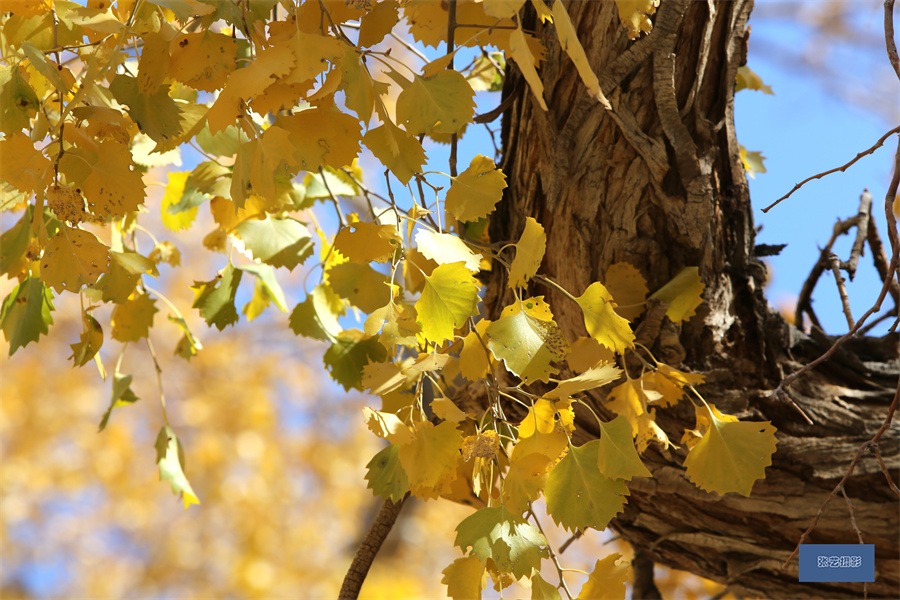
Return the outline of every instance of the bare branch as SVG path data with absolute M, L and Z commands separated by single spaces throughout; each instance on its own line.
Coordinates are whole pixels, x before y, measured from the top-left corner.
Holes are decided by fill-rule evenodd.
M 849 299 L 846 289 L 845 281 L 840 272 L 840 268 L 841 262 L 835 254 L 830 254 L 829 259 L 830 269 L 833 273 L 840 297 L 842 305 L 842 309 L 848 324 L 848 328 L 853 328 L 854 322 L 852 315 Z
M 893 14 L 894 0 L 884 0 L 884 22 L 885 40 L 886 48 L 889 60 L 899 80 L 900 78 L 900 57 L 898 57 L 898 53 L 894 37 L 895 37 L 893 19 Z
M 360 590 L 377 553 L 394 525 L 404 503 L 408 497 L 408 493 L 400 502 L 395 503 L 390 500 L 386 500 L 371 527 L 362 541 L 352 562 L 345 576 L 339 595 L 339 600 L 352 600 L 358 598 Z
M 869 155 L 882 146 L 889 137 L 894 134 L 900 132 L 900 125 L 885 133 L 873 146 L 859 153 L 852 159 L 843 165 L 811 176 L 798 183 L 786 194 L 768 206 L 762 209 L 764 213 L 768 211 L 789 197 L 807 183 L 816 179 L 819 179 L 836 172 L 843 172 L 862 158 Z
M 850 256 L 846 262 L 840 262 L 840 268 L 846 270 L 852 282 L 858 265 L 859 259 L 863 249 L 863 245 L 866 240 L 871 212 L 872 200 L 871 194 L 867 187 L 861 194 L 856 224 L 857 230 L 856 238 L 852 247 Z

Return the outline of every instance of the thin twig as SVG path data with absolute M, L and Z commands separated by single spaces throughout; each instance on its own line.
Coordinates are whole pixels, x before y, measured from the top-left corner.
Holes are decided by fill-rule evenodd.
M 874 219 L 870 217 L 867 232 L 867 240 L 872 253 L 872 257 L 874 265 L 883 283 L 888 277 L 888 267 L 889 263 L 886 252 Z M 892 281 L 889 291 L 895 303 L 895 313 L 897 305 L 900 305 L 900 286 L 896 281 Z
M 853 328 L 854 322 L 844 279 L 840 271 L 841 262 L 837 256 L 832 253 L 829 257 L 829 265 L 835 279 L 842 305 L 842 310 L 845 316 L 849 328 Z
M 846 270 L 851 281 L 853 281 L 861 253 L 862 254 L 864 242 L 866 241 L 871 212 L 872 202 L 872 195 L 866 187 L 861 194 L 856 222 L 857 232 L 848 261 L 840 263 L 840 268 Z
M 453 70 L 454 68 L 455 34 L 457 26 L 456 15 L 457 17 L 457 0 L 450 0 L 448 8 L 447 50 L 446 54 L 450 58 L 446 69 Z M 458 134 L 454 132 L 451 136 L 450 152 L 449 159 L 449 172 L 452 177 L 457 177 L 457 166 Z
M 828 258 L 832 253 L 832 248 L 838 237 L 849 232 L 856 221 L 856 217 L 838 222 L 834 225 L 831 237 L 821 251 L 819 260 L 815 264 L 800 291 L 795 311 L 795 325 L 802 328 L 804 312 L 809 315 L 813 325 L 822 328 L 812 308 L 811 298 L 818 281 L 828 264 Z
M 893 14 L 894 0 L 884 0 L 884 26 L 886 49 L 889 60 L 899 80 L 900 78 L 900 57 L 898 57 L 898 53 L 894 37 L 895 38 L 893 18 Z
M 900 489 L 893 480 L 881 454 L 880 449 L 877 443 L 874 443 L 870 448 L 874 455 L 885 477 L 889 487 L 896 495 L 900 496 Z
M 836 172 L 843 172 L 862 158 L 872 153 L 883 145 L 884 142 L 893 134 L 900 132 L 900 125 L 885 133 L 873 146 L 859 153 L 852 159 L 843 165 L 811 176 L 798 183 L 787 193 L 762 210 L 765 213 L 789 197 L 807 183 L 816 179 L 819 179 Z

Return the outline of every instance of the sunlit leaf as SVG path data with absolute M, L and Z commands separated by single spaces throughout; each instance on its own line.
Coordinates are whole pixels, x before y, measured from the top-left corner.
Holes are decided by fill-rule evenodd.
M 598 456 L 598 467 L 601 473 L 608 478 L 630 480 L 634 477 L 651 477 L 651 473 L 640 459 L 634 444 L 631 426 L 626 418 L 621 415 L 606 423 L 600 423 L 601 432 Z
M 615 313 L 616 304 L 607 289 L 598 281 L 588 286 L 583 295 L 575 299 L 583 311 L 585 325 L 590 336 L 603 345 L 620 354 L 628 348 L 633 347 L 635 337 L 627 320 Z
M 673 322 L 680 323 L 692 317 L 702 301 L 701 295 L 705 286 L 700 278 L 697 267 L 685 267 L 675 277 L 651 296 L 668 304 L 666 315 Z
M 453 422 L 444 422 L 436 426 L 427 421 L 417 424 L 413 440 L 401 446 L 399 452 L 400 462 L 409 479 L 411 494 L 423 499 L 437 498 L 456 476 L 456 462 L 459 457 L 459 451 L 462 441 L 462 436 Z
M 445 205 L 446 211 L 461 221 L 474 221 L 486 216 L 492 212 L 502 196 L 502 190 L 507 187 L 505 175 L 490 158 L 479 154 L 473 158 L 468 168 L 453 179 L 446 196 Z
M 511 289 L 526 287 L 530 279 L 535 276 L 543 259 L 546 248 L 546 235 L 542 226 L 533 218 L 527 217 L 523 233 L 516 245 L 516 254 L 510 266 L 508 285 Z
M 629 561 L 623 559 L 619 553 L 613 553 L 601 559 L 597 560 L 587 580 L 578 595 L 578 599 L 589 600 L 626 600 L 626 586 L 631 580 L 631 566 Z
M 431 275 L 425 277 L 425 284 L 421 295 L 415 306 L 417 319 L 425 339 L 438 343 L 452 338 L 456 328 L 461 327 L 473 312 L 478 301 L 478 283 L 463 262 L 449 264 L 443 264 L 434 269 Z
M 195 281 L 191 288 L 195 293 L 195 299 L 191 307 L 199 309 L 201 315 L 206 321 L 209 326 L 214 326 L 220 330 L 237 322 L 239 318 L 234 304 L 237 291 L 243 273 L 230 263 L 218 274 L 217 278 L 207 282 Z
M 557 370 L 552 364 L 563 360 L 567 346 L 566 341 L 541 296 L 517 302 L 504 308 L 500 318 L 489 325 L 486 330 L 488 347 L 496 358 L 503 361 L 507 369 L 527 383 L 538 380 L 546 382 Z
M 176 495 L 180 494 L 185 508 L 193 504 L 200 504 L 199 499 L 193 490 L 184 472 L 184 457 L 182 447 L 173 430 L 168 426 L 164 426 L 159 433 L 155 445 L 160 476 L 160 480 L 169 482 L 173 491 Z
M 44 250 L 44 255 L 41 262 L 41 279 L 60 294 L 64 291 L 77 292 L 83 286 L 95 283 L 101 274 L 108 268 L 109 260 L 108 248 L 90 233 L 81 229 L 62 227 L 48 243 Z
M 484 562 L 476 556 L 467 556 L 455 560 L 442 571 L 443 576 L 441 583 L 447 586 L 447 596 L 454 600 L 465 600 L 480 599 L 483 588 L 483 581 L 485 569 Z
M 473 119 L 475 109 L 474 92 L 464 76 L 456 71 L 444 70 L 431 77 L 414 76 L 414 80 L 407 86 L 397 99 L 397 121 L 405 125 L 407 132 L 413 135 L 426 134 L 450 134 L 459 132 Z
M 470 271 L 477 272 L 480 268 L 482 255 L 471 250 L 459 237 L 446 233 L 441 233 L 422 229 L 415 234 L 415 239 L 418 249 L 425 257 L 434 261 L 439 265 L 445 265 L 462 261 Z
M 465 552 L 469 552 L 483 561 L 491 559 L 500 572 L 512 574 L 515 579 L 531 574 L 532 569 L 540 569 L 541 559 L 548 555 L 547 541 L 537 528 L 502 507 L 483 508 L 462 521 L 456 528 L 457 533 L 455 544 Z

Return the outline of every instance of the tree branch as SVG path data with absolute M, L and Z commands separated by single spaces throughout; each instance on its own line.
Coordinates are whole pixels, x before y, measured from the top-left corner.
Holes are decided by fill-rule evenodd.
M 400 502 L 395 503 L 390 500 L 385 501 L 375 520 L 361 543 L 351 564 L 345 576 L 339 595 L 339 600 L 353 600 L 358 598 L 360 590 L 371 566 L 380 548 L 394 525 L 404 503 L 408 497 L 408 493 Z

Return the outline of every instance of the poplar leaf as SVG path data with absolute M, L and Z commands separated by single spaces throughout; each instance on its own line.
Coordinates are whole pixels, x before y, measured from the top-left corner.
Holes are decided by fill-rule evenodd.
M 128 106 L 128 114 L 142 132 L 158 143 L 162 143 L 177 136 L 181 131 L 180 111 L 177 104 L 169 95 L 169 85 L 161 85 L 150 94 L 141 92 L 136 78 L 121 74 L 115 77 L 110 84 L 109 88 L 118 103 Z
M 760 151 L 748 151 L 744 146 L 740 145 L 739 151 L 742 163 L 747 173 L 751 178 L 755 178 L 755 173 L 766 173 L 767 170 L 764 163 L 765 157 Z
M 275 123 L 290 133 L 290 139 L 294 147 L 293 162 L 305 171 L 318 171 L 321 166 L 329 166 L 337 169 L 351 165 L 358 155 L 361 132 L 360 122 L 351 115 L 338 111 L 331 102 L 278 119 Z
M 446 211 L 461 221 L 474 221 L 486 216 L 494 211 L 496 205 L 502 197 L 502 190 L 507 187 L 506 178 L 502 171 L 497 167 L 492 159 L 479 154 L 472 159 L 470 166 L 457 177 L 452 179 L 452 184 L 446 195 L 445 206 Z
M 0 141 L 0 178 L 18 190 L 32 195 L 45 188 L 53 174 L 52 163 L 38 150 L 34 147 L 34 143 L 24 133 L 16 132 Z
M 760 91 L 768 95 L 774 95 L 772 88 L 764 83 L 760 76 L 753 71 L 749 66 L 743 65 L 737 69 L 735 92 L 745 89 L 756 91 Z
M 639 270 L 629 263 L 620 262 L 612 265 L 607 269 L 604 279 L 604 284 L 614 299 L 617 305 L 615 312 L 632 322 L 644 312 L 646 298 L 649 291 L 646 282 Z
M 116 305 L 113 310 L 111 319 L 112 325 L 112 338 L 122 342 L 134 342 L 148 336 L 152 323 L 154 315 L 158 310 L 155 306 L 155 301 L 146 294 L 141 293 L 134 296 L 124 303 Z
M 731 492 L 749 496 L 755 481 L 765 477 L 765 467 L 771 466 L 771 457 L 776 448 L 775 427 L 769 422 L 742 422 L 720 412 L 713 406 L 697 408 L 697 430 L 705 430 L 701 438 L 689 451 L 684 463 L 688 478 L 703 490 L 721 495 Z
M 644 395 L 640 380 L 628 379 L 623 383 L 613 388 L 609 393 L 607 407 L 618 415 L 625 417 L 632 427 L 632 434 L 636 436 L 640 428 L 639 422 L 639 418 L 645 414 L 645 404 Z
M 453 401 L 448 398 L 437 398 L 431 401 L 431 407 L 434 414 L 442 420 L 457 423 L 465 420 L 470 417 L 458 407 Z M 465 443 L 463 447 L 464 455 L 464 460 L 469 460 L 465 457 L 466 449 Z M 495 432 L 486 432 L 495 434 Z
M 414 74 L 414 79 L 399 95 L 396 108 L 398 122 L 402 123 L 410 134 L 451 134 L 461 132 L 467 124 L 473 120 L 475 108 L 474 92 L 465 77 L 457 71 L 444 70 L 431 77 L 421 77 Z
M 151 95 L 163 85 L 168 75 L 170 64 L 169 42 L 161 33 L 147 32 L 142 35 L 143 42 L 138 63 L 137 82 L 140 93 L 144 95 Z M 56 86 L 62 90 L 67 86 Z
M 475 331 L 470 331 L 463 340 L 463 347 L 460 352 L 459 359 L 460 374 L 469 381 L 475 381 L 487 376 L 491 366 L 491 359 L 490 350 L 486 346 L 486 329 L 491 324 L 491 320 L 481 319 L 475 326 Z
M 518 427 L 518 437 L 522 439 L 529 438 L 536 434 L 550 434 L 559 429 L 573 431 L 574 413 L 567 401 L 558 403 L 541 397 L 530 407 Z
M 288 218 L 267 217 L 263 219 L 247 219 L 236 226 L 234 232 L 242 241 L 255 258 L 275 267 L 285 267 L 291 271 L 313 254 L 313 243 L 307 226 L 294 219 Z
M 64 291 L 77 292 L 83 286 L 95 283 L 102 273 L 107 270 L 109 262 L 108 248 L 91 233 L 81 229 L 62 227 L 46 245 L 41 263 L 41 279 L 60 294 Z
M 266 264 L 249 264 L 238 268 L 243 271 L 250 273 L 256 277 L 253 296 L 242 310 L 251 322 L 272 302 L 282 312 L 287 312 L 287 302 L 282 289 L 277 280 L 274 267 Z
M 690 385 L 698 385 L 704 382 L 705 378 L 702 374 L 682 372 L 667 365 L 659 363 L 656 371 L 646 373 L 641 377 L 644 387 L 658 393 L 660 397 L 655 403 L 663 407 L 672 406 L 682 399 L 685 394 L 684 387 Z
M 409 480 L 411 493 L 419 498 L 426 499 L 436 498 L 448 489 L 449 484 L 457 475 L 456 465 L 462 440 L 462 435 L 453 422 L 444 422 L 436 426 L 425 420 L 417 425 L 412 442 L 400 446 L 399 453 L 400 462 Z
M 598 467 L 603 475 L 611 479 L 622 479 L 629 481 L 635 477 L 652 477 L 651 473 L 640 459 L 633 440 L 632 429 L 627 419 L 621 415 L 606 423 L 600 423 L 601 432 L 598 456 Z
M 397 503 L 401 501 L 409 490 L 409 481 L 399 462 L 399 447 L 395 444 L 389 444 L 375 455 L 366 466 L 367 472 L 365 478 L 368 482 L 367 487 L 372 490 L 374 494 L 384 499 Z
M 418 249 L 425 257 L 434 261 L 439 265 L 444 265 L 461 261 L 465 263 L 465 267 L 474 273 L 480 270 L 482 255 L 471 250 L 459 237 L 446 233 L 439 233 L 424 229 L 420 229 L 415 236 L 415 241 Z
M 191 331 L 186 322 L 183 318 L 169 315 L 168 319 L 179 327 L 184 334 L 177 344 L 174 353 L 186 360 L 188 360 L 197 354 L 202 348 L 202 344 Z
M 485 13 L 490 16 L 498 18 L 511 18 L 515 16 L 524 4 L 526 0 L 484 0 L 483 5 Z
M 305 300 L 297 305 L 290 315 L 289 325 L 294 334 L 320 340 L 331 340 L 342 330 L 337 318 L 343 313 L 342 301 L 328 286 L 321 284 L 315 287 L 307 296 Z
M 541 224 L 531 217 L 527 217 L 523 233 L 516 245 L 516 253 L 510 267 L 508 285 L 510 289 L 525 288 L 530 280 L 537 272 L 544 257 L 546 246 L 546 235 Z
M 243 272 L 236 269 L 230 262 L 219 274 L 216 279 L 206 282 L 195 281 L 191 288 L 195 293 L 195 299 L 191 307 L 197 308 L 209 326 L 214 326 L 221 331 L 227 326 L 236 323 L 239 318 L 234 304 L 237 291 Z
M 113 376 L 111 397 L 110 404 L 102 417 L 98 427 L 98 431 L 103 431 L 107 425 L 113 410 L 116 408 L 133 404 L 139 400 L 139 399 L 131 389 L 131 385 L 133 377 L 116 371 Z
M 415 138 L 392 123 L 388 121 L 375 129 L 371 129 L 362 137 L 362 142 L 375 156 L 381 163 L 385 165 L 402 184 L 406 185 L 415 173 L 420 172 L 426 158 L 424 150 L 420 142 Z
M 579 600 L 626 600 L 626 586 L 631 580 L 631 566 L 629 561 L 623 559 L 619 553 L 613 553 L 601 559 L 597 560 L 593 569 L 578 595 Z
M 572 396 L 581 392 L 603 386 L 620 378 L 623 371 L 610 362 L 605 362 L 596 365 L 577 376 L 559 382 L 556 388 L 545 394 L 545 397 L 549 399 L 558 399 Z
M 353 389 L 361 390 L 363 369 L 369 362 L 383 362 L 387 357 L 387 352 L 383 345 L 375 338 L 365 336 L 363 332 L 355 329 L 341 331 L 323 356 L 323 361 L 332 378 L 343 386 L 346 391 Z
M 527 383 L 538 380 L 546 382 L 558 370 L 551 364 L 562 360 L 565 356 L 566 342 L 552 316 L 548 319 L 537 310 L 528 308 L 529 304 L 546 306 L 541 297 L 536 297 L 513 304 L 504 308 L 501 317 L 487 328 L 488 346 L 497 360 L 503 360 L 507 369 Z
M 500 506 L 483 508 L 463 520 L 456 528 L 457 535 L 454 543 L 465 552 L 469 552 L 483 561 L 491 559 L 500 573 L 509 573 L 516 579 L 530 575 L 533 569 L 539 569 L 542 558 L 548 556 L 547 541 L 537 528 Z
M 578 72 L 590 95 L 609 110 L 610 106 L 600 87 L 599 79 L 590 64 L 566 9 L 560 0 L 554 0 L 552 7 L 553 21 L 561 46 L 568 55 L 575 65 Z
M 188 229 L 194 221 L 198 213 L 198 206 L 194 206 L 185 210 L 177 211 L 171 210 L 182 202 L 185 196 L 185 189 L 190 173 L 186 172 L 171 172 L 166 175 L 168 180 L 160 207 L 160 214 L 163 225 L 172 231 L 177 231 Z
M 616 353 L 621 354 L 628 348 L 633 347 L 635 337 L 627 320 L 615 313 L 616 304 L 607 289 L 600 282 L 595 282 L 586 289 L 582 296 L 578 297 L 576 301 L 582 309 L 585 325 L 590 336 Z
M 358 119 L 364 123 L 369 123 L 373 112 L 376 95 L 380 95 L 386 86 L 373 80 L 359 52 L 355 47 L 345 44 L 343 53 L 340 60 L 341 78 L 341 87 L 346 93 L 346 106 L 357 114 Z M 388 167 L 388 162 L 382 161 Z
M 467 556 L 455 560 L 442 571 L 443 576 L 441 583 L 447 586 L 447 596 L 454 600 L 465 600 L 480 599 L 482 595 L 485 566 L 483 561 L 475 556 Z
M 0 129 L 7 135 L 19 133 L 24 128 L 29 127 L 31 118 L 37 113 L 40 103 L 34 90 L 22 75 L 24 68 L 17 66 L 4 66 L 0 67 Z M 4 157 L 8 156 L 4 151 Z
M 110 260 L 109 269 L 93 287 L 101 291 L 101 296 L 104 301 L 119 304 L 127 301 L 144 274 L 148 274 L 157 277 L 159 273 L 155 265 L 151 259 L 134 252 L 127 250 L 123 252 L 109 251 Z
M 655 12 L 661 0 L 616 0 L 619 17 L 630 39 L 637 39 L 642 33 L 649 33 L 653 25 L 650 18 Z
M 184 508 L 188 508 L 191 504 L 201 504 L 192 488 L 184 472 L 184 456 L 182 448 L 173 430 L 168 426 L 164 426 L 159 433 L 155 445 L 157 453 L 157 462 L 160 474 L 160 480 L 169 482 L 173 492 L 181 495 Z
M 585 371 L 597 365 L 602 362 L 612 362 L 616 359 L 614 352 L 608 348 L 599 344 L 594 338 L 586 336 L 580 336 L 575 341 L 570 344 L 570 348 L 566 358 L 567 364 L 572 371 L 580 373 Z
M 545 488 L 545 495 L 548 512 L 556 523 L 570 531 L 581 530 L 591 527 L 602 531 L 616 515 L 623 510 L 629 492 L 623 481 L 606 477 L 598 469 L 600 446 L 600 440 L 593 440 L 579 447 L 571 447 L 568 454 L 550 471 Z
M 145 199 L 145 186 L 140 172 L 136 167 L 127 146 L 111 141 L 104 141 L 97 144 L 96 150 L 88 152 L 78 148 L 68 150 L 60 161 L 60 169 L 68 179 L 78 185 L 92 212 L 99 217 L 118 218 L 138 209 Z
M 70 345 L 72 352 L 72 356 L 68 357 L 73 360 L 73 366 L 83 366 L 93 358 L 102 346 L 104 338 L 103 332 L 99 323 L 90 315 L 85 312 L 82 315 L 83 330 L 80 335 L 79 342 Z
M 478 284 L 470 272 L 462 262 L 440 265 L 434 269 L 431 275 L 425 277 L 424 288 L 415 306 L 418 323 L 426 340 L 438 343 L 453 338 L 455 329 L 462 326 L 474 312 L 478 301 Z
M 37 342 L 41 334 L 47 334 L 49 330 L 49 325 L 53 323 L 52 314 L 54 308 L 52 300 L 53 296 L 49 288 L 39 279 L 32 277 L 27 277 L 14 288 L 4 300 L 0 312 L 0 326 L 9 345 L 9 356 L 13 355 L 18 348 L 23 347 L 32 342 Z
M 515 61 L 523 75 L 540 107 L 547 112 L 548 107 L 543 97 L 544 91 L 543 84 L 535 68 L 535 58 L 527 42 L 525 34 L 520 27 L 511 32 L 509 38 L 511 58 Z
M 331 267 L 328 271 L 329 282 L 334 292 L 365 312 L 370 313 L 382 307 L 393 298 L 393 291 L 390 285 L 390 278 L 386 275 L 375 270 L 367 264 L 347 262 Z
M 19 220 L 0 235 L 0 274 L 5 275 L 12 279 L 16 278 L 27 269 L 31 259 L 27 254 L 32 241 L 31 223 L 33 216 L 33 207 L 29 204 Z
M 170 46 L 170 64 L 169 75 L 174 79 L 197 90 L 212 92 L 223 87 L 234 68 L 237 45 L 235 40 L 228 36 L 206 30 L 198 33 L 189 33 L 176 36 L 172 39 Z
M 368 429 L 377 436 L 386 439 L 393 444 L 402 445 L 413 441 L 414 434 L 410 426 L 403 422 L 394 413 L 375 411 L 365 406 L 363 412 Z M 383 363 L 370 363 L 373 365 L 379 365 Z
M 396 227 L 392 225 L 378 225 L 374 223 L 362 222 L 355 222 L 337 232 L 334 242 L 334 247 L 345 257 L 350 261 L 363 263 L 374 262 L 385 262 L 391 259 L 396 251 L 402 248 L 402 241 Z
M 527 510 L 530 503 L 538 499 L 545 485 L 548 469 L 553 461 L 545 454 L 535 453 L 520 456 L 517 452 L 510 462 L 510 467 L 503 480 L 501 496 L 503 505 L 509 510 L 517 515 L 521 515 Z
M 651 296 L 668 304 L 666 315 L 673 323 L 680 323 L 692 317 L 702 301 L 701 295 L 705 287 L 699 276 L 699 267 L 685 267 L 675 277 Z
M 541 575 L 536 573 L 531 580 L 532 589 L 531 600 L 561 600 L 561 596 L 557 587 L 544 580 Z
M 393 0 L 386 0 L 379 3 L 370 11 L 361 18 L 358 43 L 361 48 L 369 47 L 382 41 L 391 31 L 398 21 L 398 10 L 399 6 L 397 2 Z

